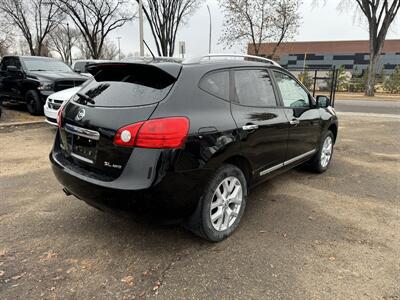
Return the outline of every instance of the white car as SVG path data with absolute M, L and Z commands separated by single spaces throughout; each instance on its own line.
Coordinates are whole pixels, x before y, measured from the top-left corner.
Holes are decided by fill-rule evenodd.
M 45 121 L 50 124 L 53 125 L 57 126 L 57 114 L 59 109 L 64 102 L 67 101 L 73 97 L 81 88 L 82 87 L 76 87 L 68 89 L 49 95 L 44 106 L 44 112 L 46 119 Z

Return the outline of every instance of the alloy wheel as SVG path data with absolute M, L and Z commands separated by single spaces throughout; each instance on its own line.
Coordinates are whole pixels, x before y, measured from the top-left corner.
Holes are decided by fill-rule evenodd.
M 231 177 L 226 178 L 219 184 L 214 193 L 210 208 L 210 217 L 212 225 L 216 231 L 224 231 L 231 227 L 235 222 L 239 214 L 242 205 L 243 197 L 243 191 L 241 182 L 235 177 L 231 176 Z
M 329 136 L 325 139 L 321 152 L 321 165 L 323 168 L 327 167 L 330 161 L 332 155 L 333 145 L 333 141 L 331 137 Z

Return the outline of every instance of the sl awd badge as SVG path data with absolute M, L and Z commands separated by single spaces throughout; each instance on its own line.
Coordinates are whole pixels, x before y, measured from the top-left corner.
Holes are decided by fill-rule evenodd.
M 78 121 L 82 120 L 85 116 L 85 109 L 80 109 L 78 113 L 75 118 L 76 121 Z

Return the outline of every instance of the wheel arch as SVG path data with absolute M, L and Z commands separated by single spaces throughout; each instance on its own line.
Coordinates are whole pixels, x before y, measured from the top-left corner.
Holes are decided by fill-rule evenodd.
M 225 159 L 223 163 L 233 165 L 239 168 L 244 173 L 247 183 L 248 186 L 250 186 L 252 182 L 252 168 L 250 162 L 244 156 L 240 155 L 235 155 Z
M 331 131 L 333 133 L 334 137 L 334 141 L 336 142 L 338 131 L 337 125 L 335 123 L 331 124 L 328 128 L 328 131 Z

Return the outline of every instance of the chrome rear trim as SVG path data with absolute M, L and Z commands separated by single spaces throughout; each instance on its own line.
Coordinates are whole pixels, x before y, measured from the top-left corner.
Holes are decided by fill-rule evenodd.
M 81 156 L 74 153 L 71 153 L 71 156 L 75 158 L 85 162 L 87 163 L 94 164 L 94 161 Z
M 96 140 L 96 141 L 100 140 L 100 136 L 99 132 L 83 128 L 75 126 L 68 124 L 66 124 L 65 127 L 65 131 L 69 133 L 84 137 L 92 140 Z

